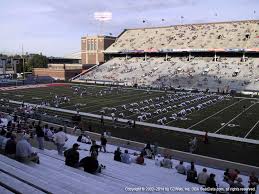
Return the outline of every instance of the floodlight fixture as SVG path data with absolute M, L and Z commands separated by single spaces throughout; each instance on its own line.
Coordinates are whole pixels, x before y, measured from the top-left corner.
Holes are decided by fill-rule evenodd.
M 110 21 L 112 18 L 112 12 L 95 12 L 94 14 L 94 18 L 99 21 L 101 22 Z

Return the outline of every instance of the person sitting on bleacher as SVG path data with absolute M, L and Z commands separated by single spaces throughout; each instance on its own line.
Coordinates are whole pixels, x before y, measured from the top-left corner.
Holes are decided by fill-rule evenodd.
M 114 153 L 114 160 L 117 161 L 121 162 L 121 157 L 122 151 L 121 153 L 120 147 L 117 147 L 117 148 Z
M 11 137 L 7 142 L 5 148 L 5 154 L 9 157 L 13 159 L 15 159 L 16 149 L 16 137 L 13 133 L 11 136 Z
M 79 135 L 77 139 L 77 142 L 86 143 L 87 144 L 91 144 L 89 135 L 87 138 L 86 135 L 82 133 L 82 134 Z
M 209 178 L 207 179 L 205 187 L 208 188 L 212 189 L 216 189 L 217 187 L 215 179 L 215 174 L 210 174 Z M 210 191 L 210 193 L 216 193 L 216 191 Z
M 235 181 L 239 175 L 240 173 L 238 169 L 231 169 L 228 171 L 228 175 L 230 179 L 230 180 Z
M 191 163 L 186 167 L 186 171 L 190 170 L 193 165 L 194 167 L 195 172 L 196 170 L 196 169 L 193 161 L 191 161 Z
M 155 159 L 155 165 L 161 167 L 161 163 L 163 159 L 162 158 L 160 154 L 159 153 Z
M 0 133 L 0 148 L 2 148 L 2 144 L 4 140 L 6 137 L 5 138 L 6 132 L 3 128 Z
M 222 180 L 220 182 L 219 180 L 218 186 L 219 188 L 223 188 L 225 190 L 220 192 L 221 193 L 229 193 L 227 191 L 230 187 L 230 182 L 231 184 L 234 182 L 230 181 L 229 183 L 229 178 L 226 174 L 228 173 L 225 172 Z
M 256 177 L 255 172 L 252 172 L 250 176 L 249 177 L 249 182 L 248 180 L 249 186 L 250 189 L 254 189 L 255 190 L 247 193 L 249 194 L 255 194 L 257 189 L 257 185 L 259 184 L 259 179 Z
M 47 130 L 45 134 L 45 140 L 48 141 L 53 141 L 53 131 L 54 131 L 53 127 L 49 127 L 51 128 Z
M 100 166 L 98 161 L 97 158 L 97 154 L 95 151 L 91 153 L 91 156 L 88 156 L 82 159 L 81 160 L 79 164 L 79 167 L 83 167 L 85 172 L 91 173 L 93 174 L 97 173 L 101 173 L 101 166 Z
M 172 168 L 173 166 L 173 164 L 169 156 L 165 155 L 163 160 L 161 162 L 161 166 L 165 168 Z
M 242 178 L 241 177 L 237 177 L 237 178 L 231 186 L 230 184 L 230 188 L 233 188 L 237 190 L 235 191 L 230 192 L 230 193 L 243 194 L 244 194 L 244 190 L 243 189 L 245 188 L 243 184 L 242 183 Z
M 11 137 L 12 133 L 11 132 L 7 132 L 5 138 L 2 140 L 1 149 L 4 150 L 7 142 Z
M 204 185 L 205 185 L 207 180 L 209 177 L 208 172 L 207 174 L 207 169 L 205 168 L 203 168 L 203 171 L 198 174 L 198 176 L 197 180 L 199 184 Z
M 30 161 L 35 162 L 39 164 L 39 158 L 37 154 L 38 153 L 33 152 L 32 147 L 28 141 L 27 140 L 29 139 L 29 135 L 25 134 L 22 139 L 17 142 L 16 147 L 16 157 L 18 161 L 23 162 L 28 162 Z
M 180 161 L 178 165 L 175 167 L 178 173 L 181 174 L 185 175 L 186 173 L 186 169 L 184 165 L 183 166 L 183 161 Z
M 187 177 L 186 181 L 192 182 L 195 183 L 197 182 L 197 171 L 195 169 L 194 165 L 191 165 L 191 169 L 187 170 Z
M 80 145 L 76 143 L 72 145 L 74 146 L 73 147 L 69 149 L 64 152 L 65 160 L 65 164 L 68 166 L 77 168 L 79 165 L 79 152 L 77 151 Z
M 92 140 L 92 146 L 90 148 L 90 153 L 96 152 L 96 153 L 98 157 L 98 152 L 99 154 L 98 150 L 101 149 L 101 146 L 96 144 L 96 141 L 94 140 Z
M 144 156 L 142 152 L 136 159 L 136 164 L 145 165 L 144 160 Z
M 126 151 L 125 149 L 125 151 L 121 156 L 121 162 L 128 164 L 132 163 L 131 162 L 131 159 L 129 154 L 127 149 Z
M 145 154 L 143 155 L 150 159 L 154 158 L 153 157 L 153 151 L 151 147 L 150 143 L 147 143 L 143 150 L 143 152 L 141 153 Z

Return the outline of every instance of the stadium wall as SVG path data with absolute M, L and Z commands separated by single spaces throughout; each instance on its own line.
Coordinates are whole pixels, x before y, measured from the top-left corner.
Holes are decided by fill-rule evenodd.
M 33 71 L 33 75 L 36 76 L 48 76 L 53 78 L 57 80 L 67 80 L 75 76 L 80 73 L 81 73 L 82 70 L 80 69 L 57 69 L 41 68 L 34 68 Z

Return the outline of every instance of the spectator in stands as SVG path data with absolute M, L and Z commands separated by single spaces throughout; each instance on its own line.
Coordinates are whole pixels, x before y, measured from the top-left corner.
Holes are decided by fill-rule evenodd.
M 82 130 L 76 125 L 74 125 L 73 130 L 73 132 L 76 136 L 81 134 L 82 132 Z
M 13 133 L 11 136 L 11 137 L 7 142 L 5 148 L 5 154 L 9 157 L 15 159 L 16 149 L 16 137 Z
M 101 173 L 101 166 L 100 166 L 98 161 L 97 158 L 97 154 L 95 151 L 91 153 L 91 156 L 88 156 L 82 159 L 80 162 L 79 166 L 84 168 L 84 171 L 90 173 L 94 174 L 97 173 Z
M 136 163 L 141 165 L 145 165 L 144 160 L 144 156 L 142 152 L 136 159 Z
M 156 158 L 155 156 L 155 165 L 161 167 L 161 163 L 163 159 L 159 153 Z
M 117 147 L 117 148 L 114 153 L 114 160 L 117 161 L 121 162 L 121 153 L 122 155 L 120 148 L 121 147 Z
M 163 160 L 161 162 L 161 166 L 165 168 L 172 168 L 173 166 L 171 159 L 169 156 L 165 155 Z
M 2 144 L 4 140 L 6 137 L 5 138 L 6 132 L 3 128 L 0 133 L 0 148 L 2 148 Z
M 229 179 L 229 169 L 227 168 L 224 173 L 224 176 L 227 176 Z
M 158 144 L 159 143 L 155 142 L 153 148 L 153 154 L 155 157 L 158 153 Z
M 191 164 L 186 167 L 186 171 L 190 170 L 193 165 L 195 170 L 196 170 L 195 165 L 193 161 L 192 161 L 189 163 Z
M 240 173 L 238 169 L 233 169 L 235 170 L 231 169 L 229 171 L 229 177 L 231 181 L 235 181 L 237 177 L 238 177 Z
M 190 182 L 196 183 L 197 181 L 197 172 L 194 167 L 194 165 L 191 165 L 191 169 L 187 170 L 187 179 L 186 180 Z
M 234 182 L 234 184 L 230 185 L 230 191 L 232 187 L 233 188 L 236 190 L 234 191 L 229 192 L 231 193 L 243 194 L 244 193 L 244 189 L 243 192 L 241 189 L 245 188 L 244 187 L 244 185 L 242 183 L 242 178 L 241 177 L 237 177 L 237 178 Z
M 23 162 L 28 162 L 30 161 L 35 162 L 39 164 L 39 158 L 37 154 L 38 153 L 33 152 L 32 147 L 28 141 L 29 137 L 29 135 L 27 134 L 25 134 L 22 139 L 17 142 L 16 147 L 16 157 L 18 161 Z
M 61 155 L 62 155 L 63 148 L 65 144 L 65 143 L 68 139 L 65 133 L 64 132 L 62 127 L 61 126 L 56 134 L 54 134 L 53 139 L 53 140 L 55 143 L 57 147 L 58 154 Z
M 49 130 L 48 124 L 45 124 L 43 128 L 43 131 L 46 136 L 48 130 Z
M 103 147 L 104 152 L 106 152 L 106 148 L 107 140 L 105 136 L 103 135 L 105 134 L 102 134 L 100 139 L 101 143 L 101 147 L 100 151 Z
M 210 175 L 206 182 L 205 186 L 206 188 L 210 188 L 210 191 L 208 192 L 212 193 L 216 193 L 217 186 L 216 183 L 215 178 L 215 174 L 211 173 L 213 174 L 210 174 Z M 215 189 L 215 191 L 212 190 Z
M 249 184 L 249 188 L 255 191 L 249 191 L 248 194 L 255 194 L 257 189 L 257 185 L 259 184 L 259 181 L 257 177 L 256 177 L 254 172 L 253 171 L 249 177 L 249 182 L 248 180 Z
M 101 149 L 102 146 L 98 145 L 97 145 L 95 140 L 92 140 L 92 146 L 90 148 L 90 153 L 96 152 L 96 153 L 98 157 L 98 150 Z
M 44 132 L 41 126 L 40 125 L 40 121 L 36 127 L 36 133 L 37 137 L 38 147 L 39 149 L 44 150 Z
M 221 193 L 229 193 L 227 192 L 230 187 L 228 175 L 227 177 L 224 172 L 223 180 L 218 183 L 218 187 L 221 188 L 225 189 L 223 190 L 225 191 L 221 191 Z
M 181 174 L 185 175 L 186 173 L 186 169 L 184 165 L 183 166 L 183 161 L 180 161 L 178 165 L 175 167 L 178 173 Z
M 82 134 L 78 136 L 77 141 L 78 142 L 89 144 L 91 144 L 89 135 L 87 138 L 86 135 L 82 133 Z
M 121 162 L 128 164 L 132 163 L 131 162 L 131 159 L 129 154 L 127 149 L 126 151 L 125 149 L 125 151 L 121 156 Z
M 5 137 L 2 141 L 2 143 L 1 147 L 2 145 L 1 149 L 4 150 L 5 150 L 5 148 L 7 141 L 11 138 L 12 132 L 7 132 Z
M 137 160 L 138 156 L 137 152 L 134 152 L 132 157 L 131 155 L 131 161 L 132 163 L 136 163 L 136 158 Z
M 51 129 L 48 129 L 46 134 L 45 135 L 46 140 L 49 141 L 53 141 L 53 134 L 54 128 L 52 127 L 49 128 Z
M 51 141 L 53 137 L 52 138 L 53 134 L 51 130 L 48 126 L 47 124 L 46 124 L 43 129 L 44 135 L 44 140 L 47 141 Z
M 73 147 L 69 149 L 64 152 L 65 160 L 65 164 L 68 166 L 76 168 L 79 166 L 79 154 L 78 149 L 80 145 L 76 143 L 72 145 L 74 146 Z
M 150 159 L 154 158 L 153 157 L 153 151 L 150 144 L 151 143 L 147 143 L 142 152 L 144 156 L 145 156 Z
M 208 172 L 207 174 L 207 169 L 205 168 L 203 168 L 202 173 L 201 171 L 198 175 L 197 182 L 202 185 L 205 185 L 207 180 L 209 177 Z

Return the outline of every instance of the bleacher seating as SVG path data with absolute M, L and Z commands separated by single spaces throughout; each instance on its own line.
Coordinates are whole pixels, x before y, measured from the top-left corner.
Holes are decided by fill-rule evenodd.
M 225 88 L 239 90 L 250 89 L 250 90 L 258 88 L 259 78 L 259 58 L 250 58 L 245 62 L 240 62 L 240 58 L 220 58 L 220 62 L 216 61 L 213 61 L 213 58 L 196 57 L 187 62 L 187 58 L 179 57 L 175 57 L 168 61 L 164 61 L 163 57 L 150 58 L 146 61 L 142 58 L 134 57 L 127 60 L 121 57 L 116 57 L 104 64 L 84 75 L 78 79 L 103 80 L 118 81 L 127 83 L 127 85 L 133 85 L 136 83 L 139 85 L 151 85 L 155 87 L 168 86 L 187 88 L 199 88 L 204 89 L 208 88 L 216 90 Z M 236 72 L 236 75 L 232 75 Z
M 152 28 L 132 29 L 128 29 L 120 35 L 119 39 L 106 50 L 108 52 L 117 52 L 123 50 L 136 50 L 159 49 L 184 49 L 188 48 L 195 49 L 202 49 L 225 48 L 257 48 L 259 44 L 258 33 L 259 20 L 254 21 L 226 22 L 216 23 L 185 25 L 179 25 L 166 27 Z
M 168 169 L 155 166 L 154 161 L 155 160 L 145 159 L 146 165 L 142 166 L 134 163 L 128 164 L 121 163 L 113 160 L 113 156 L 112 152 L 117 148 L 111 145 L 107 145 L 108 153 L 99 153 L 98 159 L 100 163 L 105 165 L 107 169 L 103 169 L 101 174 L 96 175 L 92 175 L 81 170 L 69 167 L 64 164 L 64 157 L 57 154 L 57 151 L 53 150 L 39 150 L 35 148 L 40 157 L 40 164 L 28 163 L 30 164 L 23 164 L 2 155 L 0 155 L 0 182 L 3 182 L 14 189 L 22 193 L 103 193 L 135 193 L 133 192 L 129 192 L 124 188 L 149 187 L 160 187 L 183 188 L 202 187 L 194 183 L 186 182 L 186 176 L 178 174 L 175 169 Z M 222 179 L 223 171 L 209 168 L 207 172 L 216 174 L 216 181 L 218 182 Z M 66 144 L 69 149 L 76 140 L 76 137 L 69 135 L 69 139 Z M 88 151 L 80 150 L 80 159 L 88 155 L 89 155 Z M 244 184 L 247 186 L 249 177 L 241 175 Z M 90 145 L 80 143 L 80 149 L 89 149 Z M 203 167 L 196 165 L 197 172 L 200 172 Z M 174 168 L 179 161 L 173 160 L 173 166 Z M 169 193 L 162 190 L 158 193 Z M 200 191 L 196 193 L 205 193 Z M 128 151 L 132 152 L 135 150 L 130 150 Z M 150 192 L 142 192 L 145 193 L 152 193 Z
M 259 40 L 259 21 L 257 20 L 243 21 L 200 24 L 179 25 L 167 27 L 134 29 L 127 29 L 120 35 L 115 43 L 105 50 L 106 53 L 117 53 L 121 52 L 125 54 L 119 56 L 113 55 L 114 58 L 101 65 L 96 67 L 76 78 L 78 80 L 97 81 L 103 80 L 108 84 L 112 82 L 117 82 L 132 86 L 132 85 L 160 87 L 170 86 L 174 87 L 208 89 L 217 90 L 217 89 L 230 91 L 231 89 L 240 91 L 245 90 L 258 90 L 259 76 L 259 58 L 236 55 L 236 57 L 215 56 L 199 56 L 197 52 L 213 51 L 214 55 L 214 50 L 221 51 L 235 51 L 245 49 L 251 49 L 258 50 Z M 127 52 L 135 51 L 156 52 L 162 51 L 167 52 L 172 49 L 195 50 L 196 54 L 193 56 L 187 54 L 182 57 L 170 55 L 157 57 L 151 55 L 146 57 L 133 55 L 135 57 L 126 56 Z

